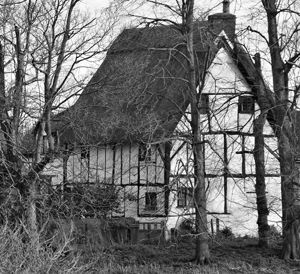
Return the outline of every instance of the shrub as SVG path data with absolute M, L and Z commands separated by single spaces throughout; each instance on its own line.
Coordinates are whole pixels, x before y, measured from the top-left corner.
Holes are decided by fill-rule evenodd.
M 179 226 L 177 230 L 177 235 L 182 235 L 193 234 L 195 231 L 195 223 L 193 219 L 189 218 L 187 219 L 183 219 Z
M 275 225 L 270 225 L 269 228 L 269 233 L 270 237 L 275 238 L 279 238 L 281 237 L 281 233 Z
M 83 217 L 104 218 L 112 212 L 118 212 L 120 204 L 119 191 L 115 185 L 109 184 L 106 182 L 99 182 L 94 184 L 67 184 L 62 186 L 63 190 L 58 188 L 49 195 L 46 204 L 43 208 L 50 209 L 52 216 L 64 218 L 79 218 Z
M 221 237 L 230 238 L 234 238 L 234 233 L 233 233 L 231 228 L 226 226 L 227 227 L 225 227 L 219 231 L 219 235 L 223 236 Z

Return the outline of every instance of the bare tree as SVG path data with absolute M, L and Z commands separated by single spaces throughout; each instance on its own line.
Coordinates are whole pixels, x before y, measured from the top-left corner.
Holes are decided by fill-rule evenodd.
M 82 69 L 90 67 L 90 61 L 95 61 L 101 53 L 105 51 L 114 27 L 117 21 L 117 11 L 112 9 L 103 10 L 99 17 L 92 17 L 79 10 L 79 0 L 63 0 L 61 1 L 30 1 L 5 5 L 2 21 L 5 23 L 2 28 L 1 67 L 1 129 L 6 142 L 5 149 L 2 149 L 4 161 L 3 168 L 9 167 L 8 174 L 14 184 L 21 184 L 20 189 L 25 189 L 21 196 L 28 191 L 28 207 L 27 211 L 29 235 L 33 245 L 38 246 L 38 224 L 36 206 L 38 195 L 38 187 L 41 171 L 54 159 L 59 147 L 55 133 L 52 128 L 52 116 L 72 97 L 76 96 L 81 90 L 86 78 L 86 72 L 82 73 Z M 31 141 L 33 154 L 32 160 L 24 158 L 21 137 L 25 117 L 30 122 L 38 120 L 34 130 L 35 136 Z M 29 161 L 30 166 L 28 174 L 22 178 L 22 163 Z M 18 178 L 11 177 L 14 173 L 18 174 Z M 13 13 L 19 15 L 13 17 Z
M 297 48 L 291 50 L 288 60 L 284 61 L 282 53 L 283 47 L 287 47 L 287 44 L 281 46 L 278 31 L 277 19 L 279 14 L 287 12 L 292 15 L 293 11 L 292 7 L 296 8 L 297 2 L 291 3 L 281 9 L 277 6 L 275 1 L 262 1 L 264 7 L 266 11 L 268 23 L 268 44 L 270 51 L 273 80 L 273 86 L 275 98 L 276 122 L 276 135 L 278 140 L 281 170 L 282 175 L 281 180 L 282 189 L 283 231 L 283 246 L 281 258 L 285 259 L 296 259 L 299 255 L 299 238 L 297 233 L 299 225 L 298 214 L 299 214 L 298 201 L 298 186 L 294 183 L 295 179 L 295 157 L 294 150 L 296 146 L 296 137 L 293 133 L 295 124 L 291 117 L 291 112 L 294 105 L 290 106 L 289 99 L 289 76 L 292 68 L 300 58 L 300 54 Z M 288 34 L 290 41 L 294 44 L 295 35 L 297 38 L 299 21 L 293 32 Z M 300 19 L 299 14 L 296 13 L 298 21 Z
M 200 84 L 206 80 L 197 78 L 196 69 L 196 62 L 195 57 L 193 33 L 194 18 L 193 14 L 194 10 L 194 0 L 191 1 L 182 2 L 183 26 L 183 34 L 187 36 L 186 41 L 188 65 L 189 67 L 189 90 L 191 102 L 191 118 L 192 138 L 193 142 L 192 144 L 194 156 L 195 188 L 196 223 L 196 231 L 198 235 L 196 245 L 196 250 L 195 259 L 198 264 L 210 263 L 210 255 L 208 243 L 208 234 L 206 213 L 207 213 L 205 184 L 204 169 L 203 145 L 201 145 L 202 138 L 201 135 L 201 125 L 198 105 L 200 100 L 200 94 L 197 90 L 197 83 Z
M 262 39 L 258 47 L 266 47 L 269 49 L 268 54 L 263 57 L 269 61 L 272 78 L 272 86 L 273 92 L 264 86 L 260 85 L 263 93 L 259 95 L 258 100 L 265 100 L 267 107 L 269 120 L 275 133 L 278 143 L 281 178 L 282 217 L 283 239 L 283 246 L 281 256 L 284 259 L 297 259 L 299 256 L 299 237 L 297 232 L 299 225 L 299 186 L 297 182 L 298 174 L 295 160 L 298 156 L 297 136 L 297 104 L 299 93 L 299 80 L 296 76 L 299 68 L 299 58 L 300 56 L 298 44 L 299 38 L 299 3 L 296 1 L 283 1 L 263 0 L 261 2 L 264 13 L 267 17 L 261 18 L 258 13 L 252 18 L 266 23 L 266 32 L 248 26 L 248 30 Z M 262 73 L 267 75 L 269 71 L 265 70 Z

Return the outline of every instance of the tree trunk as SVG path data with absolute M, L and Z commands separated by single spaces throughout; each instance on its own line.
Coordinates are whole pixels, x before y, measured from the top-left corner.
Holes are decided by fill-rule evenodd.
M 186 16 L 183 20 L 183 33 L 186 34 L 187 39 L 186 43 L 188 60 L 189 95 L 191 100 L 191 117 L 192 139 L 192 144 L 194 160 L 194 167 L 195 185 L 194 194 L 196 213 L 196 230 L 197 236 L 196 243 L 195 262 L 198 264 L 206 264 L 210 263 L 210 252 L 208 242 L 209 237 L 207 225 L 206 202 L 206 197 L 204 171 L 203 146 L 201 142 L 201 127 L 198 109 L 199 95 L 196 86 L 199 81 L 196 76 L 195 58 L 193 32 L 193 18 L 194 0 L 188 0 L 182 8 L 183 15 Z
M 196 232 L 197 234 L 196 245 L 195 262 L 198 264 L 210 264 L 210 252 L 208 242 L 209 237 L 207 223 L 206 200 L 205 182 L 204 173 L 204 168 L 203 145 L 201 142 L 201 138 L 199 125 L 196 122 L 193 132 L 193 139 L 194 161 L 194 170 L 195 174 L 196 186 L 194 192 L 196 212 Z M 193 113 L 195 111 L 198 117 L 197 109 L 191 112 Z M 198 119 L 197 119 L 199 124 L 199 118 Z
M 266 122 L 267 113 L 270 107 L 267 97 L 265 93 L 263 80 L 261 73 L 261 61 L 260 54 L 256 53 L 254 58 L 256 71 L 255 82 L 256 92 L 260 109 L 260 115 L 254 121 L 253 130 L 255 138 L 254 157 L 256 169 L 256 184 L 255 184 L 258 219 L 257 218 L 259 240 L 258 245 L 263 248 L 268 248 L 269 242 L 269 232 L 270 228 L 268 224 L 268 216 L 269 212 L 266 195 L 265 172 L 265 167 L 264 146 L 265 142 L 263 134 L 264 127 Z
M 45 122 L 41 121 L 39 124 L 36 139 L 34 158 L 32 170 L 28 173 L 28 186 L 29 184 L 28 195 L 29 195 L 28 202 L 27 219 L 29 230 L 29 235 L 30 241 L 32 248 L 35 253 L 34 255 L 38 255 L 39 251 L 39 231 L 38 226 L 37 209 L 38 187 L 39 178 L 38 178 L 40 170 L 34 169 L 41 161 L 41 155 L 43 144 L 43 134 L 45 126 Z
M 294 178 L 293 174 L 295 169 L 293 155 L 288 138 L 283 134 L 279 142 L 279 149 L 281 172 L 282 209 L 283 242 L 282 252 L 280 257 L 285 260 L 294 259 L 299 259 L 299 245 L 300 245 L 298 228 L 299 230 L 299 207 L 296 203 L 297 198 L 296 196 L 294 184 Z
M 259 242 L 258 243 L 259 247 L 268 248 L 269 242 L 269 231 L 270 229 L 268 223 L 268 216 L 269 212 L 267 202 L 266 194 L 265 173 L 264 143 L 263 129 L 266 121 L 266 115 L 262 112 L 258 118 L 254 120 L 254 132 L 255 138 L 254 157 L 256 169 L 256 185 L 255 183 L 256 198 L 258 217 L 257 221 L 258 227 Z
M 168 216 L 169 214 L 169 208 L 170 186 L 170 179 L 171 161 L 171 157 L 172 143 L 170 142 L 166 142 L 164 148 L 164 189 L 165 187 L 164 194 L 165 201 L 164 203 L 165 215 Z
M 39 253 L 39 235 L 37 218 L 37 214 L 36 209 L 37 211 L 36 203 L 38 194 L 37 189 L 38 178 L 36 176 L 30 180 L 29 191 L 28 215 L 27 220 L 28 220 L 29 232 L 30 243 L 32 248 L 32 251 L 35 253 L 32 255 L 38 255 Z
M 273 85 L 275 96 L 276 106 L 275 104 L 276 118 L 276 129 L 275 133 L 278 141 L 280 162 L 281 180 L 282 214 L 283 240 L 283 246 L 281 256 L 281 258 L 286 260 L 291 259 L 297 259 L 298 255 L 300 242 L 299 243 L 298 229 L 299 221 L 297 220 L 299 216 L 299 206 L 296 205 L 296 190 L 294 185 L 295 167 L 293 151 L 295 147 L 294 141 L 295 143 L 292 127 L 291 115 L 289 105 L 288 73 L 290 69 L 290 65 L 284 64 L 281 54 L 282 50 L 278 33 L 278 24 L 277 22 L 278 8 L 276 0 L 262 0 L 263 5 L 267 14 L 268 26 L 269 47 L 271 59 L 273 81 Z

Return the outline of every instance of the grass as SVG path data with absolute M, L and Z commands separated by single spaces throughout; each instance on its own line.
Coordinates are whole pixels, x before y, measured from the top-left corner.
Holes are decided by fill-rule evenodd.
M 47 248 L 42 248 L 37 256 L 33 256 L 34 253 L 26 242 L 22 241 L 22 235 L 17 231 L 12 232 L 7 229 L 0 232 L 0 273 L 40 274 L 47 273 L 67 273 L 78 274 L 85 273 L 90 274 L 97 273 L 123 274 L 127 273 L 134 274 L 158 273 L 167 274 L 188 274 L 200 273 L 207 274 L 220 274 L 243 273 L 247 274 L 270 273 L 282 274 L 295 273 L 300 273 L 300 263 L 296 261 L 290 262 L 285 262 L 278 259 L 278 254 L 280 250 L 280 239 L 272 241 L 269 250 L 264 250 L 257 247 L 257 239 L 251 238 L 234 238 L 230 239 L 222 238 L 211 240 L 210 247 L 213 263 L 208 266 L 199 266 L 190 262 L 193 257 L 195 248 L 193 239 L 187 238 L 162 244 L 112 245 L 105 248 L 98 246 L 80 248 L 80 250 L 73 250 L 67 253 L 69 242 L 65 243 L 59 248 L 55 250 Z
M 257 239 L 251 238 L 247 239 L 241 238 L 233 239 L 219 239 L 210 243 L 213 262 L 211 266 L 199 266 L 190 262 L 193 257 L 195 248 L 193 241 L 190 239 L 183 241 L 175 242 L 171 242 L 161 245 L 140 245 L 114 245 L 102 251 L 101 257 L 95 265 L 92 273 L 164 273 L 168 274 L 185 273 L 221 274 L 240 273 L 250 274 L 265 273 L 276 273 L 280 274 L 295 273 L 300 273 L 300 264 L 295 263 L 286 263 L 278 258 L 278 254 L 280 250 L 280 245 L 276 240 L 271 243 L 270 249 L 264 250 L 257 247 Z M 96 256 L 96 252 L 95 254 L 90 257 Z

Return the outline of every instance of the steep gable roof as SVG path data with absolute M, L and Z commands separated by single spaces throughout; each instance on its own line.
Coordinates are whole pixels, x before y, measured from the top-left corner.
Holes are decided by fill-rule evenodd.
M 187 61 L 185 57 L 184 36 L 171 26 L 162 26 L 150 28 L 137 28 L 124 30 L 116 39 L 109 50 L 105 59 L 73 107 L 54 119 L 62 121 L 62 141 L 90 142 L 91 140 L 105 142 L 146 141 L 164 138 L 172 134 L 178 121 L 187 107 L 189 100 L 187 93 L 188 85 Z M 206 37 L 205 22 L 198 23 L 195 33 L 196 49 L 199 61 L 204 63 L 205 57 L 209 47 L 216 46 Z

